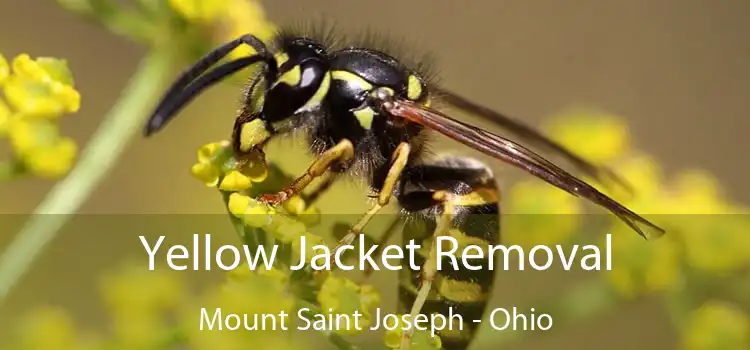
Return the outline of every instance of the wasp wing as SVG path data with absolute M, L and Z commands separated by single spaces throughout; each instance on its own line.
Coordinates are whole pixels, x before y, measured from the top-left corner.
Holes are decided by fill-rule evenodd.
M 631 193 L 633 188 L 623 179 L 609 169 L 594 165 L 553 140 L 527 125 L 515 119 L 478 104 L 448 90 L 438 87 L 432 87 L 440 97 L 441 101 L 446 103 L 451 106 L 491 122 L 509 131 L 524 140 L 558 154 L 565 158 L 587 175 L 604 184 L 605 177 L 611 179 Z
M 526 171 L 547 182 L 575 196 L 583 197 L 607 209 L 645 238 L 657 237 L 663 235 L 665 231 L 652 223 L 568 172 L 527 148 L 510 140 L 452 118 L 437 110 L 420 105 L 408 100 L 396 99 L 383 104 L 383 108 L 390 114 L 424 126 L 495 158 L 511 164 Z M 637 223 L 639 222 L 657 231 L 655 234 L 646 234 Z

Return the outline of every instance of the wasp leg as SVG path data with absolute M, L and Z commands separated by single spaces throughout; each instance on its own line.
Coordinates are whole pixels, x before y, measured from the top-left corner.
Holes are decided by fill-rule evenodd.
M 288 186 L 277 193 L 261 195 L 259 199 L 271 205 L 275 205 L 285 201 L 291 197 L 302 192 L 313 180 L 325 174 L 334 164 L 339 163 L 346 162 L 352 159 L 354 154 L 354 149 L 352 144 L 349 140 L 345 139 L 323 153 L 309 166 L 305 174 L 295 180 Z
M 357 222 L 341 240 L 332 252 L 333 255 L 342 246 L 351 244 L 362 231 L 371 218 L 381 210 L 385 206 L 389 203 L 402 172 L 406 166 L 409 159 L 411 148 L 408 143 L 401 143 L 394 152 L 391 164 L 382 187 L 379 192 L 377 201 Z
M 395 218 L 391 223 L 386 230 L 377 243 L 378 245 L 376 249 L 373 253 L 373 256 L 380 256 L 385 244 L 396 232 L 400 222 L 401 222 L 399 218 Z M 374 271 L 373 266 L 368 264 L 365 268 L 362 278 L 360 282 L 363 284 L 367 282 Z
M 455 209 L 452 202 L 448 199 L 450 194 L 442 192 L 436 192 L 433 198 L 439 201 L 443 202 L 443 213 L 438 220 L 436 230 L 433 237 L 426 260 L 422 267 L 421 282 L 410 311 L 410 315 L 412 320 L 420 313 L 431 291 L 436 276 L 437 270 L 438 237 L 446 236 L 455 213 Z M 404 330 L 400 350 L 409 350 L 412 341 L 413 329 Z
M 438 331 L 443 348 L 449 350 L 466 350 L 478 329 L 474 320 L 481 320 L 485 312 L 496 276 L 490 268 L 489 245 L 498 243 L 500 239 L 500 213 L 499 202 L 500 194 L 490 170 L 477 161 L 462 157 L 446 157 L 431 163 L 407 168 L 402 176 L 398 198 L 400 206 L 411 216 L 404 227 L 403 234 L 404 245 L 412 240 L 421 247 L 409 260 L 421 268 L 416 270 L 406 265 L 400 272 L 399 298 L 401 311 L 415 317 L 420 314 L 440 314 L 446 318 L 446 328 Z M 408 349 L 412 341 L 413 330 L 405 330 L 401 346 L 402 350 Z M 479 248 L 466 250 L 459 248 L 468 246 Z M 441 255 L 437 257 L 438 247 Z
M 309 193 L 305 194 L 302 194 L 302 198 L 308 207 L 314 205 L 317 200 L 330 189 L 330 188 L 336 181 L 339 178 L 340 174 L 335 172 L 327 172 L 325 177 L 319 185 Z

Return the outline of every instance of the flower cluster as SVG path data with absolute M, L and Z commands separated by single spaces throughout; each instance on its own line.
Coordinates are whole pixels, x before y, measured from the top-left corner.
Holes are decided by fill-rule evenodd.
M 235 219 L 239 220 L 241 228 L 238 233 L 245 242 L 271 242 L 281 248 L 282 256 L 274 270 L 274 275 L 286 283 L 290 290 L 296 291 L 294 297 L 301 303 L 316 310 L 319 315 L 338 314 L 354 315 L 356 311 L 362 315 L 359 329 L 338 329 L 331 332 L 337 336 L 343 336 L 356 334 L 367 328 L 371 318 L 370 310 L 379 304 L 381 298 L 372 286 L 358 284 L 329 271 L 308 271 L 292 275 L 288 268 L 293 258 L 298 261 L 303 254 L 308 258 L 318 253 L 311 251 L 301 252 L 300 239 L 303 235 L 309 243 L 304 248 L 309 249 L 318 244 L 326 244 L 324 237 L 311 233 L 309 228 L 317 223 L 319 214 L 315 207 L 308 206 L 302 198 L 297 196 L 291 198 L 278 208 L 270 206 L 255 199 L 255 187 L 263 185 L 265 180 L 269 178 L 269 170 L 262 154 L 258 153 L 243 154 L 241 161 L 235 157 L 228 142 L 213 142 L 200 147 L 198 154 L 198 162 L 191 167 L 191 174 L 209 187 L 216 187 L 225 195 L 227 210 Z M 244 274 L 264 274 L 269 272 L 261 270 L 256 272 L 245 272 Z M 343 341 L 337 338 L 337 342 Z
M 634 234 L 631 229 L 615 219 L 610 229 L 613 239 L 613 269 L 604 275 L 604 279 L 621 297 L 632 298 L 647 293 L 663 293 L 668 299 L 678 295 L 691 301 L 681 308 L 695 309 L 685 330 L 687 349 L 743 348 L 748 346 L 747 316 L 729 303 L 717 302 L 701 305 L 697 300 L 703 285 L 713 280 L 722 282 L 730 289 L 746 278 L 750 264 L 750 238 L 746 228 L 750 223 L 749 209 L 731 202 L 723 195 L 717 182 L 710 174 L 696 170 L 684 170 L 669 178 L 652 157 L 632 148 L 625 123 L 617 117 L 607 114 L 575 111 L 553 120 L 548 129 L 563 145 L 600 163 L 612 164 L 615 171 L 633 186 L 635 193 L 627 195 L 607 187 L 601 189 L 616 198 L 625 198 L 621 202 L 667 230 L 667 235 L 647 241 Z M 721 325 L 714 321 L 724 317 Z M 730 331 L 731 336 L 723 337 Z
M 688 350 L 727 349 L 741 349 L 750 347 L 750 318 L 737 307 L 721 301 L 708 301 L 689 315 L 684 333 L 684 348 Z
M 75 90 L 72 76 L 64 60 L 47 57 L 40 57 L 35 59 L 24 53 L 16 56 L 10 63 L 0 54 L 0 86 L 4 98 L 0 98 L 0 136 L 7 139 L 13 152 L 12 159 L 3 160 L 0 178 L 8 178 L 26 174 L 46 178 L 57 178 L 66 174 L 74 163 L 77 151 L 76 143 L 71 138 L 61 135 L 59 128 L 60 116 L 77 112 L 80 107 L 80 94 Z
M 98 23 L 114 32 L 151 47 L 170 47 L 179 54 L 177 58 L 193 61 L 218 44 L 227 42 L 245 34 L 251 33 L 265 42 L 269 42 L 277 29 L 267 18 L 259 0 L 137 0 L 135 5 L 127 2 L 87 0 L 57 0 L 63 7 L 85 18 Z M 242 45 L 229 54 L 229 59 L 245 56 L 252 53 L 252 48 Z
M 370 310 L 380 304 L 380 297 L 373 287 L 368 285 L 360 286 L 350 280 L 334 275 L 330 275 L 322 284 L 318 293 L 317 299 L 324 314 L 341 314 L 352 315 L 356 312 L 363 313 L 363 321 L 359 326 L 363 329 L 369 326 L 372 318 Z M 343 334 L 355 334 L 361 331 L 359 330 L 350 329 L 336 330 Z
M 263 348 L 303 350 L 307 348 L 303 343 L 273 330 L 258 332 L 200 331 L 195 322 L 200 319 L 199 310 L 203 308 L 220 308 L 241 314 L 277 314 L 283 311 L 291 315 L 297 299 L 288 291 L 288 275 L 276 269 L 258 271 L 258 273 L 230 274 L 224 283 L 196 293 L 190 293 L 185 280 L 172 271 L 150 271 L 139 264 L 126 264 L 103 279 L 101 289 L 110 320 L 109 332 L 103 333 L 82 332 L 70 314 L 58 308 L 42 308 L 31 313 L 20 323 L 10 344 L 3 342 L 4 347 L 21 350 L 44 349 L 49 348 L 79 350 L 128 349 L 167 349 L 179 344 L 196 350 L 223 349 L 246 349 L 248 344 L 255 344 Z
M 211 0 L 207 1 L 193 0 L 169 0 L 169 6 L 183 19 L 193 24 L 212 27 L 217 29 L 213 33 L 214 41 L 223 42 L 234 39 L 247 33 L 252 33 L 266 43 L 275 34 L 275 26 L 267 19 L 264 9 L 258 1 L 236 0 Z M 243 56 L 253 53 L 249 47 L 241 46 L 230 54 L 231 59 Z
M 417 350 L 429 350 L 442 349 L 442 339 L 438 336 L 433 337 L 428 330 L 418 329 L 412 335 L 412 340 L 410 349 Z M 402 327 L 398 327 L 392 330 L 387 330 L 384 339 L 385 345 L 390 349 L 400 349 L 404 332 Z

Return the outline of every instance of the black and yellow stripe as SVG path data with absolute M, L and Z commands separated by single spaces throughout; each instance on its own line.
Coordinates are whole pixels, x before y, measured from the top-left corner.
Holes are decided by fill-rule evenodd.
M 481 320 L 485 312 L 495 279 L 494 272 L 489 270 L 488 246 L 497 244 L 500 238 L 500 223 L 499 192 L 490 172 L 481 168 L 458 168 L 461 163 L 454 160 L 451 164 L 423 166 L 421 170 L 406 176 L 405 191 L 401 202 L 406 208 L 411 204 L 415 206 L 422 199 L 422 213 L 426 214 L 423 220 L 408 220 L 404 228 L 404 244 L 413 239 L 421 248 L 414 258 L 416 265 L 423 266 L 427 263 L 431 245 L 435 237 L 438 222 L 446 215 L 451 215 L 448 231 L 441 234 L 453 237 L 460 244 L 457 251 L 458 269 L 454 269 L 451 259 L 443 258 L 441 270 L 437 271 L 431 290 L 420 313 L 425 314 L 439 313 L 446 316 L 451 312 L 462 316 L 462 331 L 456 323 L 452 330 L 445 330 L 439 333 L 445 350 L 465 350 L 476 333 L 479 324 L 472 320 Z M 406 266 L 401 271 L 399 287 L 400 312 L 409 313 L 423 282 L 422 270 L 413 271 Z M 460 265 L 462 261 L 461 253 L 465 245 L 476 245 L 485 251 L 485 258 L 466 260 L 473 266 L 484 266 L 478 270 L 469 270 Z M 423 204 L 429 193 L 435 198 L 445 197 L 443 201 L 436 200 L 430 204 Z M 425 188 L 413 188 L 410 192 L 409 185 L 429 185 Z

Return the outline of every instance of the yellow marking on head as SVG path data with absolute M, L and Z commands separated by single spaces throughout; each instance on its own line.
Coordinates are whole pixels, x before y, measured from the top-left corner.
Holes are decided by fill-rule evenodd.
M 277 62 L 277 66 L 281 66 L 282 65 L 289 60 L 289 57 L 287 53 L 285 52 L 279 52 L 274 55 L 274 57 Z
M 241 126 L 239 138 L 240 146 L 240 150 L 244 152 L 248 151 L 257 145 L 266 140 L 271 136 L 265 126 L 265 122 L 260 119 L 256 119 Z
M 440 295 L 444 298 L 452 301 L 461 302 L 474 302 L 486 300 L 488 295 L 482 291 L 482 287 L 480 284 L 446 278 L 441 278 L 436 282 L 436 286 Z
M 367 108 L 360 109 L 353 112 L 354 115 L 357 119 L 359 123 L 364 129 L 368 130 L 371 128 L 374 117 L 376 115 L 375 111 L 369 107 L 365 107 Z
M 410 75 L 408 78 L 407 89 L 407 97 L 411 100 L 416 100 L 420 98 L 423 92 L 422 85 L 421 81 L 414 75 Z
M 325 74 L 324 78 L 319 87 L 315 93 L 305 104 L 301 109 L 303 110 L 305 109 L 321 103 L 327 94 L 329 90 L 330 86 L 330 81 L 331 79 L 330 74 Z
M 363 78 L 355 74 L 348 71 L 336 70 L 331 72 L 333 80 L 340 80 L 359 85 L 362 90 L 369 90 L 373 89 L 373 85 L 368 82 Z
M 499 200 L 499 192 L 493 188 L 483 187 L 471 192 L 467 194 L 455 196 L 450 200 L 456 205 L 467 206 L 476 206 L 480 205 L 497 203 Z
M 296 86 L 300 83 L 301 79 L 301 69 L 299 65 L 295 65 L 289 70 L 281 74 L 274 84 L 274 86 L 279 85 L 277 84 L 283 83 L 290 86 Z

